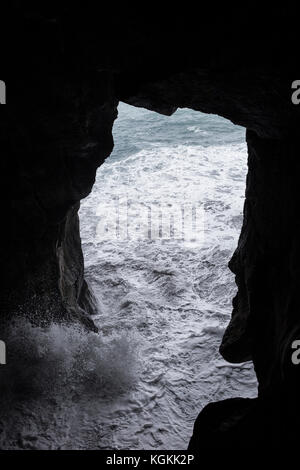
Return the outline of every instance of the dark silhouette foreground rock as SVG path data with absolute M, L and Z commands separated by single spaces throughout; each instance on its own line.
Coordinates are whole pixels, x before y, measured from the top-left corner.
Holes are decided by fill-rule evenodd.
M 266 434 L 270 442 L 293 439 L 299 432 L 294 423 L 298 419 L 299 369 L 291 363 L 291 343 L 300 337 L 300 293 L 299 202 L 299 148 L 300 108 L 291 103 L 291 82 L 300 77 L 295 65 L 297 54 L 297 15 L 285 7 L 275 7 L 263 12 L 262 5 L 203 7 L 200 16 L 188 7 L 172 8 L 166 13 L 153 7 L 146 15 L 128 7 L 111 10 L 104 5 L 99 13 L 95 5 L 88 2 L 81 9 L 75 4 L 47 2 L 37 3 L 11 2 L 9 30 L 1 32 L 11 48 L 2 57 L 1 79 L 7 83 L 7 105 L 0 107 L 0 125 L 2 220 L 1 267 L 3 274 L 0 299 L 2 321 L 22 313 L 38 325 L 56 321 L 79 321 L 94 329 L 90 315 L 96 308 L 85 281 L 77 212 L 80 200 L 88 195 L 92 188 L 97 169 L 113 149 L 112 128 L 119 100 L 169 115 L 181 106 L 205 112 L 219 114 L 246 128 L 249 160 L 243 228 L 237 249 L 230 263 L 230 269 L 235 273 L 238 291 L 233 303 L 233 314 L 219 351 L 230 362 L 253 360 L 259 383 L 259 398 L 251 401 L 235 399 L 210 405 L 202 411 L 196 423 L 190 447 L 196 449 L 206 444 L 235 445 L 236 440 L 251 443 L 265 442 Z

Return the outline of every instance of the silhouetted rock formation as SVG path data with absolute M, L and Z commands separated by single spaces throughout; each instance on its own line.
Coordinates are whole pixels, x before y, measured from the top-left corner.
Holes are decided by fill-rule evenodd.
M 291 342 L 300 337 L 299 299 L 300 285 L 299 267 L 298 172 L 298 135 L 300 108 L 291 103 L 291 82 L 297 78 L 295 67 L 298 28 L 295 15 L 282 7 L 263 12 L 261 7 L 208 7 L 201 15 L 184 7 L 165 12 L 154 10 L 144 15 L 137 10 L 98 11 L 87 2 L 82 10 L 51 2 L 32 7 L 20 2 L 12 2 L 12 22 L 9 34 L 10 50 L 2 60 L 3 79 L 7 84 L 7 105 L 1 108 L 0 127 L 3 241 L 1 245 L 1 264 L 4 275 L 1 296 L 2 317 L 22 312 L 38 323 L 48 322 L 55 319 L 83 321 L 90 327 L 94 327 L 87 314 L 94 310 L 84 278 L 77 212 L 79 201 L 91 191 L 97 168 L 112 151 L 112 127 L 116 114 L 118 100 L 171 115 L 177 107 L 187 107 L 209 113 L 217 113 L 247 128 L 249 163 L 243 228 L 237 249 L 230 263 L 238 285 L 232 319 L 223 339 L 220 352 L 229 361 L 236 362 L 253 359 L 259 383 L 259 398 L 253 401 L 232 400 L 210 405 L 203 410 L 196 423 L 190 449 L 217 444 L 272 442 L 297 437 L 297 402 L 299 369 L 291 363 Z

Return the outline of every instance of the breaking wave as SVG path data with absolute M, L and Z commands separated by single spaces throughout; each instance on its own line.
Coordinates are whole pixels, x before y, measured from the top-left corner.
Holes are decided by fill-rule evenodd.
M 1 398 L 0 423 L 3 427 L 0 440 L 1 448 L 15 448 L 15 441 L 19 442 L 24 431 L 29 445 L 19 444 L 21 448 L 43 448 L 39 435 L 39 423 L 50 421 L 47 427 L 51 428 L 51 415 L 60 414 L 59 421 L 72 420 L 72 414 L 78 411 L 88 401 L 95 404 L 94 410 L 104 405 L 107 398 L 111 402 L 124 393 L 129 393 L 138 379 L 139 369 L 139 361 L 137 355 L 137 341 L 129 334 L 112 335 L 108 338 L 93 332 L 88 332 L 78 325 L 68 326 L 54 324 L 46 328 L 33 326 L 25 319 L 19 319 L 17 323 L 9 325 L 1 337 L 5 337 L 7 349 L 7 364 L 0 368 L 0 394 Z M 63 442 L 58 443 L 55 435 L 56 429 L 49 434 L 45 448 L 61 447 Z M 69 442 L 67 434 L 64 442 Z M 30 433 L 30 428 L 35 430 Z

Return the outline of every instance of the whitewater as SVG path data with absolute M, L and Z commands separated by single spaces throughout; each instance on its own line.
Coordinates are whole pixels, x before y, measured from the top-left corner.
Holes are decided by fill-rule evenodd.
M 120 103 L 118 117 L 113 130 L 115 145 L 113 153 L 98 170 L 93 192 L 81 203 L 80 221 L 86 278 L 97 300 L 98 312 L 94 319 L 100 333 L 88 333 L 79 327 L 53 325 L 48 328 L 35 328 L 25 322 L 11 328 L 10 347 L 23 358 L 18 367 L 1 369 L 0 386 L 2 393 L 0 440 L 0 448 L 51 449 L 185 449 L 191 436 L 194 421 L 203 407 L 209 402 L 231 397 L 253 397 L 257 395 L 257 383 L 251 363 L 230 364 L 223 360 L 218 351 L 222 336 L 230 318 L 232 300 L 236 292 L 234 277 L 227 265 L 236 247 L 241 227 L 247 166 L 247 153 L 243 129 L 220 117 L 183 109 L 168 117 Z M 18 401 L 19 389 L 28 386 L 28 396 Z

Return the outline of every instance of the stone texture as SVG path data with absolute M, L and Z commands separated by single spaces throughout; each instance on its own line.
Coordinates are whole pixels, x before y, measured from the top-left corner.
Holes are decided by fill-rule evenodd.
M 3 161 L 2 186 L 5 196 L 4 215 L 6 230 L 2 232 L 1 257 L 4 273 L 1 300 L 3 315 L 20 312 L 40 322 L 77 316 L 82 317 L 82 305 L 90 313 L 93 308 L 83 276 L 83 264 L 77 212 L 80 200 L 88 195 L 94 182 L 96 170 L 113 149 L 112 125 L 117 113 L 117 101 L 110 91 L 110 75 L 97 73 L 97 91 L 93 77 L 75 83 L 63 80 L 52 83 L 47 82 L 47 91 L 53 98 L 54 104 L 42 106 L 32 90 L 32 98 L 37 100 L 34 106 L 25 109 L 12 106 L 16 113 L 12 119 L 9 105 L 2 109 L 0 139 L 2 151 L 6 151 Z
M 298 435 L 294 417 L 298 414 L 299 371 L 290 362 L 290 342 L 300 334 L 299 307 L 299 266 L 298 171 L 300 108 L 291 103 L 291 82 L 299 77 L 295 61 L 297 54 L 297 15 L 284 6 L 264 10 L 261 6 L 202 6 L 201 16 L 186 5 L 177 10 L 174 5 L 166 12 L 154 7 L 145 14 L 128 6 L 110 9 L 106 4 L 98 11 L 94 3 L 85 2 L 84 8 L 65 2 L 11 2 L 9 29 L 2 28 L 3 44 L 9 42 L 9 50 L 3 50 L 1 77 L 7 84 L 7 105 L 0 108 L 1 185 L 2 195 L 2 240 L 0 251 L 3 278 L 0 297 L 1 320 L 21 312 L 39 324 L 55 321 L 82 321 L 90 328 L 94 328 L 88 315 L 93 311 L 93 301 L 84 280 L 77 211 L 79 203 L 91 190 L 97 168 L 113 149 L 112 128 L 119 100 L 169 115 L 179 107 L 187 107 L 209 113 L 219 114 L 248 129 L 249 167 L 243 228 L 237 249 L 229 265 L 236 276 L 238 292 L 233 305 L 233 316 L 222 341 L 221 352 L 228 361 L 237 362 L 252 358 L 259 381 L 259 397 L 256 401 L 234 400 L 209 405 L 198 417 L 191 445 L 194 450 L 210 442 L 225 442 L 232 446 L 240 435 L 239 442 L 249 443 L 256 432 L 274 441 L 286 440 Z

